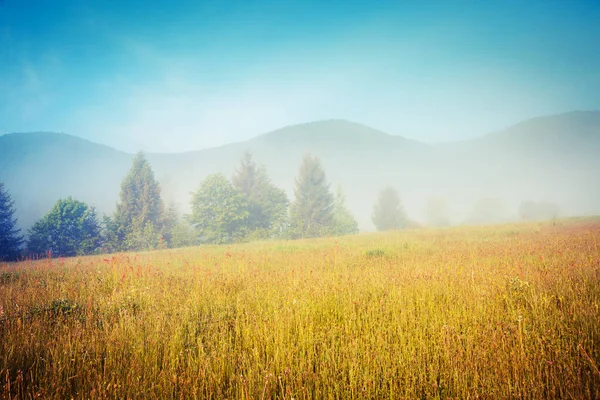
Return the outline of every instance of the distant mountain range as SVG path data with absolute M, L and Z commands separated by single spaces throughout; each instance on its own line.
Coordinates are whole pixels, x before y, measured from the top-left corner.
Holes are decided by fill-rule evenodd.
M 348 204 L 364 230 L 372 229 L 370 214 L 379 190 L 386 185 L 392 185 L 399 191 L 409 216 L 418 221 L 424 219 L 424 207 L 430 197 L 442 198 L 447 203 L 451 221 L 458 223 L 465 221 L 477 200 L 493 197 L 503 204 L 508 218 L 518 218 L 517 207 L 522 200 L 550 201 L 559 205 L 563 215 L 600 214 L 600 111 L 568 113 L 526 120 L 505 130 L 467 141 L 430 145 L 387 134 L 363 125 L 343 120 L 329 120 L 289 126 L 246 141 L 209 149 L 173 154 L 147 154 L 161 185 L 166 203 L 175 202 L 183 213 L 188 211 L 190 194 L 209 173 L 221 172 L 231 177 L 244 151 L 250 151 L 257 163 L 265 165 L 274 182 L 286 190 L 293 200 L 293 183 L 302 158 L 308 151 L 321 158 L 333 190 L 340 184 L 346 194 Z M 95 206 L 102 213 L 112 213 L 117 200 L 121 181 L 129 168 L 132 155 L 67 134 L 44 132 L 7 134 L 0 137 L 0 181 L 4 182 L 16 203 L 20 225 L 25 229 L 46 213 L 56 200 L 70 195 Z

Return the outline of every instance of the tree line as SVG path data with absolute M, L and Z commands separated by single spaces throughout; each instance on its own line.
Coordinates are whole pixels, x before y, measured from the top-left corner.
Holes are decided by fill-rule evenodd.
M 219 173 L 207 176 L 191 196 L 191 213 L 181 218 L 174 206 L 165 207 L 161 195 L 161 188 L 146 157 L 141 152 L 135 155 L 130 169 L 121 184 L 119 201 L 113 214 L 99 217 L 94 207 L 73 198 L 59 199 L 49 211 L 27 231 L 27 241 L 16 227 L 15 205 L 4 185 L 0 182 L 0 260 L 14 260 L 24 256 L 57 255 L 64 256 L 183 247 L 201 244 L 222 244 L 265 239 L 292 239 L 355 234 L 359 232 L 357 221 L 346 205 L 344 193 L 340 187 L 333 194 L 320 160 L 308 153 L 303 159 L 294 186 L 294 202 L 290 201 L 284 190 L 273 184 L 264 166 L 258 166 L 248 151 L 242 158 L 238 168 L 230 179 Z M 406 228 L 409 223 L 396 190 L 389 187 L 382 190 L 373 210 L 372 220 L 379 230 Z

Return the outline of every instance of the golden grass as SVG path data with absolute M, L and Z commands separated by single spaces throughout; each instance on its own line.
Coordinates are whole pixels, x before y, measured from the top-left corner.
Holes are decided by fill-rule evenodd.
M 0 398 L 178 398 L 285 399 L 368 398 L 600 398 L 600 222 L 578 221 L 550 225 L 530 224 L 398 232 L 290 242 L 270 242 L 221 247 L 206 247 L 146 253 L 45 260 L 0 266 Z

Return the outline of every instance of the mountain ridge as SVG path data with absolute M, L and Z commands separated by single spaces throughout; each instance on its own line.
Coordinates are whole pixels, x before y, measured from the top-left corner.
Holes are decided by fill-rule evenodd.
M 378 192 L 386 184 L 397 188 L 410 215 L 419 220 L 424 205 L 429 197 L 443 197 L 450 203 L 456 222 L 464 220 L 468 210 L 477 199 L 488 197 L 502 197 L 509 209 L 514 211 L 521 200 L 549 200 L 561 204 L 566 214 L 600 213 L 599 162 L 596 154 L 600 154 L 600 111 L 570 113 L 529 119 L 504 130 L 478 138 L 449 144 L 426 144 L 386 133 L 352 121 L 333 119 L 288 126 L 243 141 L 216 147 L 179 153 L 146 153 L 161 184 L 166 203 L 177 203 L 182 212 L 188 211 L 190 194 L 208 174 L 219 172 L 231 177 L 244 151 L 250 151 L 257 163 L 265 165 L 274 182 L 293 197 L 293 183 L 303 155 L 310 152 L 321 158 L 332 188 L 340 184 L 346 193 L 350 209 L 356 214 L 363 229 L 371 229 L 370 212 Z M 114 209 L 122 179 L 128 170 L 132 154 L 76 136 L 62 133 L 31 132 L 0 135 L 0 181 L 4 181 L 16 202 L 20 226 L 27 227 L 44 214 L 58 198 L 70 195 L 96 206 L 100 212 L 109 213 Z
M 199 152 L 217 149 L 233 145 L 237 145 L 258 140 L 259 141 L 279 139 L 284 135 L 286 139 L 290 139 L 290 133 L 295 134 L 300 133 L 297 131 L 306 131 L 310 133 L 316 128 L 320 130 L 333 128 L 333 124 L 338 125 L 338 130 L 340 125 L 345 129 L 351 128 L 355 131 L 361 130 L 364 135 L 366 130 L 370 134 L 376 134 L 380 137 L 398 139 L 408 142 L 421 143 L 415 140 L 408 139 L 397 135 L 392 135 L 360 123 L 342 119 L 327 119 L 288 125 L 268 132 L 263 133 L 245 140 L 227 143 L 221 145 L 199 149 L 165 153 L 149 151 L 150 152 L 142 151 L 147 154 L 164 155 L 173 155 Z M 71 138 L 96 145 L 106 147 L 119 152 L 131 155 L 134 154 L 117 148 L 111 145 L 103 144 L 72 134 L 62 132 L 46 131 L 34 131 L 30 132 L 11 132 L 0 135 L 0 141 L 4 138 L 10 139 L 31 137 L 47 139 L 54 137 L 62 139 Z M 291 139 L 298 139 L 298 135 L 294 135 Z M 338 136 L 337 139 L 345 139 Z M 372 139 L 371 135 L 368 139 Z
M 367 130 L 371 135 L 375 134 L 380 138 L 405 141 L 407 143 L 417 144 L 421 146 L 439 146 L 459 144 L 467 142 L 479 141 L 504 135 L 509 132 L 526 128 L 530 125 L 535 124 L 559 121 L 563 122 L 567 119 L 572 122 L 581 122 L 582 116 L 596 124 L 600 124 L 600 110 L 576 110 L 556 114 L 536 116 L 513 124 L 505 128 L 493 131 L 473 138 L 435 143 L 429 143 L 407 138 L 401 135 L 394 135 L 358 122 L 337 118 L 325 119 L 287 125 L 277 129 L 256 135 L 248 139 L 205 148 L 175 152 L 164 153 L 151 151 L 143 153 L 159 155 L 173 155 L 200 152 L 222 148 L 228 146 L 252 142 L 256 140 L 271 140 L 275 138 L 279 139 L 283 136 L 290 136 L 290 131 L 297 133 L 301 131 L 312 131 L 316 128 L 321 130 L 332 128 L 334 124 L 351 131 L 361 130 L 363 135 Z M 49 131 L 34 131 L 30 132 L 10 132 L 0 135 L 0 141 L 4 138 L 8 138 L 32 136 L 45 137 L 75 138 L 81 141 L 104 147 L 130 155 L 135 154 L 119 149 L 114 146 L 100 143 L 69 133 Z M 291 138 L 298 140 L 297 136 Z M 373 135 L 367 138 L 372 139 Z

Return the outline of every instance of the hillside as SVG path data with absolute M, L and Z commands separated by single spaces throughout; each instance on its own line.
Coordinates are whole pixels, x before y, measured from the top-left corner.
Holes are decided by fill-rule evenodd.
M 516 209 L 521 200 L 546 200 L 558 203 L 565 215 L 600 213 L 600 159 L 600 112 L 574 112 L 524 121 L 507 129 L 474 140 L 440 145 L 427 145 L 384 133 L 363 125 L 342 120 L 329 120 L 285 127 L 247 141 L 214 148 L 177 154 L 148 154 L 149 159 L 162 185 L 165 201 L 176 203 L 182 212 L 188 211 L 189 195 L 208 173 L 222 172 L 229 176 L 233 173 L 243 152 L 249 150 L 259 164 L 265 164 L 274 181 L 293 196 L 293 182 L 303 154 L 310 152 L 322 158 L 332 188 L 341 185 L 347 195 L 349 205 L 356 215 L 363 229 L 371 229 L 370 213 L 379 189 L 388 184 L 395 186 L 400 192 L 407 210 L 414 219 L 422 220 L 424 205 L 430 197 L 444 198 L 455 222 L 461 222 L 467 217 L 475 202 L 483 198 L 497 198 L 503 203 L 507 218 L 516 217 Z M 71 195 L 96 206 L 100 212 L 111 213 L 118 198 L 120 183 L 129 166 L 131 155 L 69 135 L 53 133 L 19 133 L 0 136 L 0 180 L 5 182 L 17 204 L 20 226 L 27 227 L 46 212 L 58 198 Z

